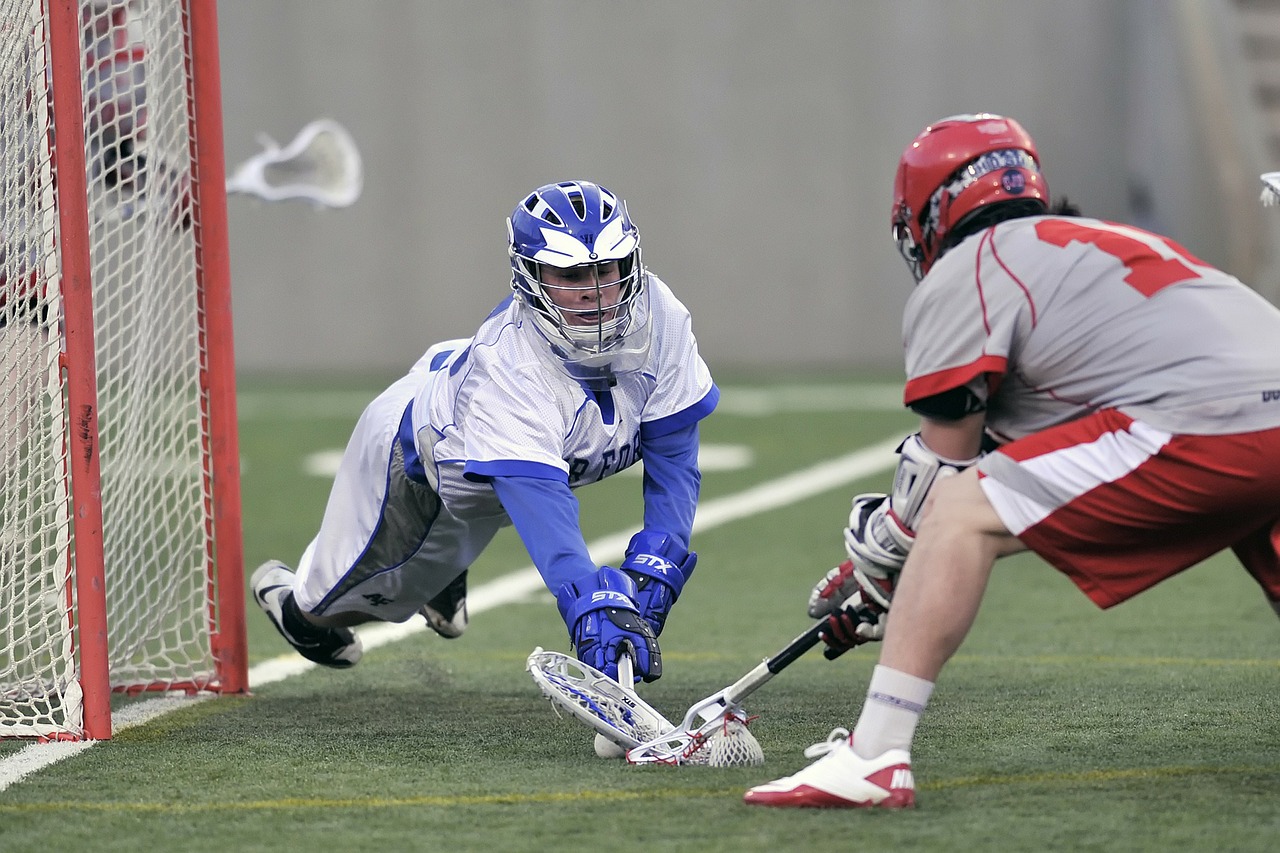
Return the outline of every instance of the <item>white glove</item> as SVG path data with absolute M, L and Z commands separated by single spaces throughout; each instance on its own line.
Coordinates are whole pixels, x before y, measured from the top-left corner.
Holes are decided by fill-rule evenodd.
M 847 556 L 868 576 L 883 579 L 893 578 L 901 571 L 914 540 L 914 533 L 902 525 L 891 512 L 889 496 L 878 493 L 867 493 L 854 497 L 848 527 L 843 531 Z

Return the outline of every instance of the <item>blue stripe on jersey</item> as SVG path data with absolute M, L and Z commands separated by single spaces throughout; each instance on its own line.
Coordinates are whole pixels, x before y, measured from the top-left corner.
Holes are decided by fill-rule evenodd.
M 464 463 L 463 476 L 468 480 L 474 482 L 488 482 L 497 477 L 516 477 L 540 480 L 551 480 L 565 483 L 567 489 L 568 477 L 567 472 L 549 464 L 524 460 L 495 460 L 486 462 L 469 460 Z
M 404 411 L 398 430 L 398 439 L 401 444 L 404 460 L 405 473 L 412 481 L 425 485 L 429 485 L 422 459 L 417 451 L 411 413 L 414 400 L 410 400 Z
M 492 481 L 494 490 L 516 529 L 547 587 L 554 593 L 564 584 L 597 569 L 591 559 L 578 523 L 578 503 L 566 483 L 518 476 L 497 476 Z
M 449 367 L 449 376 L 451 377 L 457 374 L 466 362 L 471 351 L 471 347 L 469 344 L 459 355 L 454 363 Z
M 719 402 L 720 392 L 717 386 L 713 384 L 707 394 L 696 403 L 679 412 L 656 420 L 643 422 L 640 429 L 642 440 L 649 440 L 674 432 L 697 422 L 711 413 Z
M 644 514 L 644 529 L 666 532 L 676 537 L 687 552 L 691 538 L 692 526 L 700 489 L 700 472 L 697 466 L 699 428 L 696 422 L 661 436 L 642 439 Z
M 613 395 L 608 385 L 600 381 L 589 381 L 579 380 L 579 383 L 588 396 L 595 402 L 601 413 L 602 422 L 607 425 L 612 425 L 615 420 L 615 407 Z

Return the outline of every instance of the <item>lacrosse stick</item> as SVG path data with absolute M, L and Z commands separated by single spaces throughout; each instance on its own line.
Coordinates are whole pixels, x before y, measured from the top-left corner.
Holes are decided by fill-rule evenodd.
M 319 207 L 341 208 L 353 204 L 362 192 L 362 160 L 354 141 L 346 129 L 335 121 L 322 119 L 306 124 L 288 145 L 282 148 L 264 134 L 258 137 L 264 149 L 238 166 L 227 182 L 227 192 L 253 196 L 268 201 L 299 199 L 309 201 Z
M 624 688 L 621 683 L 571 656 L 537 647 L 529 657 L 525 666 L 544 696 L 549 699 L 558 715 L 562 709 L 625 750 L 675 728 L 663 715 L 639 697 L 632 689 Z M 630 666 L 629 658 L 625 665 Z
M 1261 178 L 1263 185 L 1260 199 L 1263 205 L 1268 207 L 1273 206 L 1280 205 L 1280 171 L 1262 173 Z
M 627 747 L 609 739 L 605 734 L 597 732 L 593 744 L 593 748 L 597 756 L 608 759 L 614 759 L 625 758 Z M 634 676 L 633 657 L 629 652 L 619 657 L 618 666 L 618 682 L 624 691 L 638 699 L 634 686 Z
M 615 681 L 592 667 L 564 654 L 546 651 L 539 647 L 530 655 L 526 667 L 558 715 L 564 709 L 573 717 L 596 730 L 598 736 L 627 751 L 677 729 L 663 715 L 639 697 L 628 685 L 632 661 L 625 654 L 619 662 L 619 681 Z M 661 762 L 672 765 L 687 764 L 721 767 L 762 764 L 764 759 L 759 743 L 747 729 L 747 719 L 739 707 L 715 716 L 717 725 L 711 726 L 678 759 Z M 597 754 L 605 756 L 597 746 Z
M 775 655 L 766 659 L 733 684 L 691 706 L 679 726 L 628 750 L 627 761 L 633 764 L 679 764 L 687 762 L 727 729 L 739 725 L 745 730 L 746 718 L 740 702 L 755 691 L 817 644 L 828 620 L 822 619 L 794 639 Z M 742 760 L 734 763 L 762 763 L 762 752 L 757 760 Z
M 593 743 L 593 748 L 597 756 L 606 759 L 618 759 L 625 758 L 627 747 L 612 740 L 601 732 L 596 732 Z M 630 653 L 621 655 L 618 662 L 618 676 L 617 680 L 622 689 L 638 699 L 634 689 L 634 678 L 633 657 Z

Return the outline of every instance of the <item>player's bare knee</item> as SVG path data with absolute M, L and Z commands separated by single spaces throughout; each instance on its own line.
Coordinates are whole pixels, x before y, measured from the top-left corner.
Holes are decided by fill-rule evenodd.
M 928 526 L 942 523 L 953 524 L 960 522 L 969 510 L 973 510 L 979 501 L 985 504 L 985 498 L 977 484 L 976 471 L 967 471 L 954 476 L 939 480 L 933 486 L 926 500 L 917 532 L 921 532 Z
M 1020 543 L 1009 534 L 990 504 L 980 486 L 976 470 L 971 469 L 955 476 L 947 478 L 935 484 L 917 533 L 918 537 L 944 537 L 949 538 L 970 537 L 986 539 L 994 553 L 1012 553 L 1021 549 Z

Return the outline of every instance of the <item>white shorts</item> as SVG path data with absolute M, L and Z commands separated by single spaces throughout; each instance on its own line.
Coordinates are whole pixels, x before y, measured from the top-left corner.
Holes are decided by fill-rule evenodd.
M 501 517 L 458 519 L 446 508 L 430 485 L 410 478 L 405 472 L 401 425 L 407 408 L 426 377 L 413 372 L 380 394 L 363 412 L 344 452 L 318 534 L 306 549 L 299 564 L 294 592 L 298 606 L 307 613 L 326 615 L 356 611 L 387 621 L 404 622 L 471 565 L 502 525 Z

